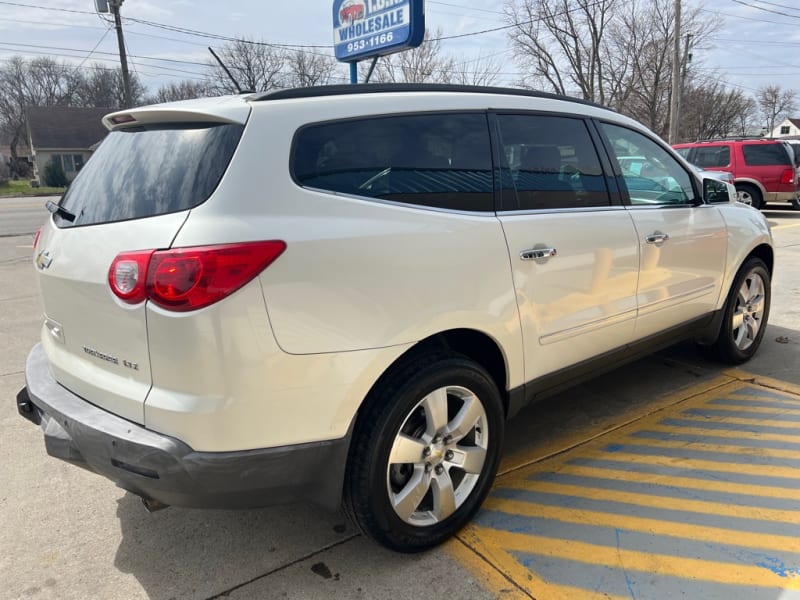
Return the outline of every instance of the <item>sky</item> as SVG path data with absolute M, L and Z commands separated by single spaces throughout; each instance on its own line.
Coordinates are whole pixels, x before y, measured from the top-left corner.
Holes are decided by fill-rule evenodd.
M 149 88 L 184 79 L 201 79 L 209 57 L 208 46 L 218 47 L 225 42 L 198 34 L 261 39 L 272 43 L 319 46 L 312 51 L 332 54 L 332 0 L 229 0 L 225 2 L 204 0 L 188 1 L 125 0 L 121 15 L 152 23 L 123 22 L 130 65 Z M 703 16 L 713 20 L 713 29 L 708 39 L 691 50 L 696 67 L 719 74 L 728 84 L 752 95 L 765 84 L 800 90 L 800 0 L 683 0 L 683 12 L 699 7 Z M 0 1 L 0 62 L 14 55 L 55 57 L 85 69 L 96 60 L 110 67 L 118 66 L 116 36 L 107 19 L 95 13 L 94 0 L 20 0 L 11 2 Z M 426 27 L 450 37 L 506 26 L 503 11 L 504 0 L 425 0 Z M 513 84 L 519 75 L 503 30 L 442 41 L 442 51 L 463 63 L 489 57 L 499 66 L 500 84 Z M 341 75 L 343 83 L 349 71 L 342 64 Z

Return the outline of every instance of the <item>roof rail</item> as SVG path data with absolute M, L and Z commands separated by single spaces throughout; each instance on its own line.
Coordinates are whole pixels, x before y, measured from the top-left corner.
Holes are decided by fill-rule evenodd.
M 400 83 L 378 83 L 374 84 L 346 84 L 291 88 L 274 91 L 262 92 L 250 97 L 250 101 L 263 101 L 333 96 L 353 94 L 365 94 L 427 92 L 472 93 L 523 96 L 552 99 L 577 103 L 613 111 L 613 109 L 585 100 L 551 93 L 517 88 L 421 83 L 422 84 Z
M 723 137 L 708 139 L 696 140 L 689 142 L 681 142 L 684 143 L 711 143 L 725 141 L 754 141 L 752 140 L 761 141 L 780 141 L 776 138 L 769 138 L 762 136 L 726 136 L 728 137 Z

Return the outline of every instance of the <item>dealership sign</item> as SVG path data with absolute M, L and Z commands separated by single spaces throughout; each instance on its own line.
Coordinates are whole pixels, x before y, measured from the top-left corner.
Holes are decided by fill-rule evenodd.
M 424 19 L 423 0 L 334 0 L 333 6 L 334 45 L 336 58 L 343 62 L 354 62 L 369 57 L 389 54 L 420 45 L 424 36 Z

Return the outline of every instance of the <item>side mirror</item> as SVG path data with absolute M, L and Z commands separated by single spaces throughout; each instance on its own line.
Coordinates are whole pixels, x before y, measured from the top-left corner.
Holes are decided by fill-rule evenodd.
M 703 179 L 703 194 L 704 200 L 708 203 L 729 203 L 735 201 L 735 196 L 730 190 L 729 184 L 714 178 L 707 177 Z

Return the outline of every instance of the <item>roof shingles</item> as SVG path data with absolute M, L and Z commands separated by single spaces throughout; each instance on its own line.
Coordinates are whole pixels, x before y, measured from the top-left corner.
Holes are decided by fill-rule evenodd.
M 27 107 L 26 112 L 28 128 L 33 147 L 40 150 L 45 149 L 87 149 L 94 144 L 102 140 L 108 132 L 101 122 L 101 118 L 116 109 L 108 108 L 92 108 L 52 106 L 48 107 Z

